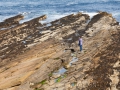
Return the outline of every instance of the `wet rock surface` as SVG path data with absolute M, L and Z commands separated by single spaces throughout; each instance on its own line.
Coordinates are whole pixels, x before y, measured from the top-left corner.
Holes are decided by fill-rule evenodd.
M 48 17 L 44 15 L 31 20 L 20 24 L 19 22 L 25 17 L 20 15 L 7 19 L 0 23 L 0 62 L 1 60 L 0 67 L 0 90 L 119 90 L 120 88 L 120 31 L 118 22 L 112 17 L 112 15 L 106 12 L 100 12 L 90 20 L 89 15 L 80 13 L 74 14 L 69 15 L 62 18 L 49 23 L 43 23 L 45 24 L 39 23 Z M 81 52 L 79 51 L 78 40 L 79 36 L 83 36 L 83 51 Z

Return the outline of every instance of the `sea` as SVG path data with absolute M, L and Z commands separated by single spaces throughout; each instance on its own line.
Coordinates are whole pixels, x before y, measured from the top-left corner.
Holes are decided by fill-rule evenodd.
M 104 11 L 112 14 L 114 18 L 116 18 L 117 21 L 120 22 L 120 0 L 0 0 L 0 22 L 1 22 L 8 18 L 19 14 L 23 14 L 25 19 L 20 22 L 22 23 L 29 20 L 42 15 L 47 15 L 47 19 L 43 21 L 43 23 L 50 22 L 55 20 L 61 18 L 70 14 L 75 14 L 79 12 L 86 13 L 84 14 L 89 14 L 90 16 L 91 17 L 98 13 L 100 11 Z

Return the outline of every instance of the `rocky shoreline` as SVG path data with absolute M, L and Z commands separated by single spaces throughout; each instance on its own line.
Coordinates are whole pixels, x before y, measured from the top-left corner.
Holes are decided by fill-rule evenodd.
M 18 23 L 25 17 L 22 15 L 18 15 L 7 19 L 0 23 L 0 81 L 0 90 L 119 90 L 120 88 L 120 26 L 118 22 L 112 16 L 112 15 L 106 12 L 100 12 L 91 19 L 89 15 L 80 13 L 74 14 L 69 15 L 49 23 L 42 24 L 41 21 L 46 19 L 48 16 L 44 15 L 23 23 Z M 82 36 L 84 41 L 83 52 L 80 53 L 78 43 L 78 36 Z

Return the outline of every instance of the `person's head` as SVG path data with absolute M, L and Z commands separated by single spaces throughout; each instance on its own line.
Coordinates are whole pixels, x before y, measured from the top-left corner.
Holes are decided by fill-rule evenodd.
M 82 36 L 78 37 L 81 38 L 82 38 Z

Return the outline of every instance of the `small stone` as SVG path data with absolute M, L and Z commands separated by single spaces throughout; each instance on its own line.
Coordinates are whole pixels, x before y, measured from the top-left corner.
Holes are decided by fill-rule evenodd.
M 56 73 L 53 73 L 52 77 L 55 78 L 61 77 L 60 76 L 60 74 Z
M 70 64 L 68 64 L 63 67 L 66 69 L 70 68 Z
M 28 84 L 33 85 L 35 84 L 31 82 Z

